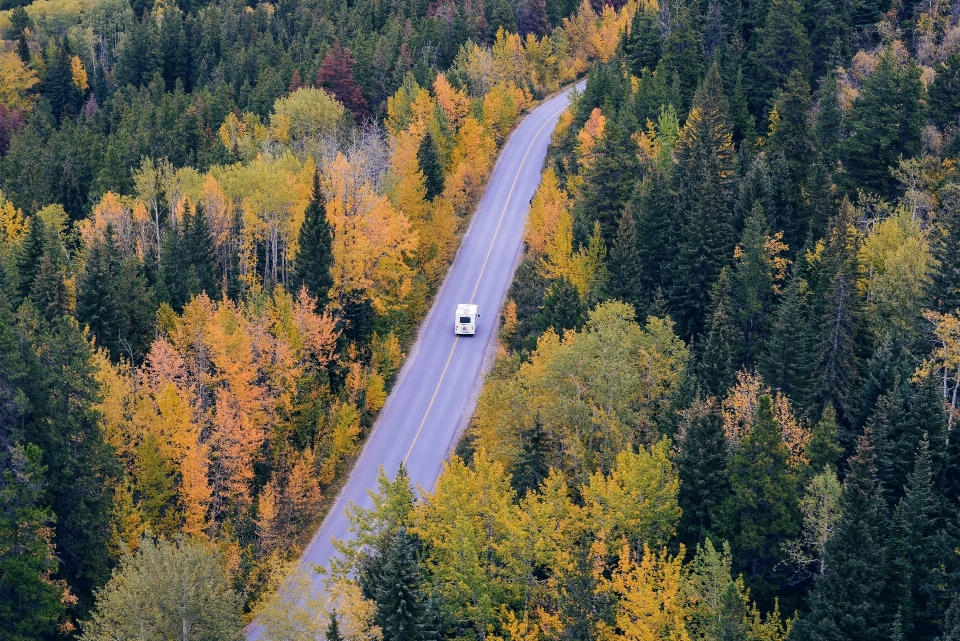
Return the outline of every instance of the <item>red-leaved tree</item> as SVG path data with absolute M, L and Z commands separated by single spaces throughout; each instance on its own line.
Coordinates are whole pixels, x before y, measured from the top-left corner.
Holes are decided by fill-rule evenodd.
M 317 74 L 317 86 L 326 90 L 333 95 L 360 121 L 368 114 L 368 104 L 364 98 L 353 74 L 354 61 L 349 50 L 341 47 L 339 41 L 335 41 L 330 50 L 325 57 Z

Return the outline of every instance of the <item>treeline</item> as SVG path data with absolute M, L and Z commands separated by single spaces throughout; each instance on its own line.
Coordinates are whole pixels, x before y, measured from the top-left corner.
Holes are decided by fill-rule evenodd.
M 150 44 L 137 27 L 214 10 L 214 6 L 140 8 L 119 7 L 142 17 L 114 34 L 118 48 L 108 67 L 75 51 L 100 5 L 83 10 L 61 29 L 50 6 L 14 10 L 17 37 L 0 68 L 18 82 L 0 84 L 9 145 L 0 151 L 0 282 L 2 510 L 0 516 L 0 622 L 17 639 L 121 635 L 128 624 L 161 636 L 170 611 L 227 638 L 237 638 L 241 607 L 248 616 L 284 577 L 382 406 L 407 347 L 446 271 L 503 140 L 525 108 L 616 51 L 603 35 L 623 31 L 635 7 L 594 9 L 587 3 L 544 36 L 498 30 L 489 43 L 466 41 L 444 74 L 432 66 L 422 76 L 406 71 L 381 104 L 371 101 L 346 48 L 335 42 L 302 83 L 294 74 L 262 110 L 227 99 L 211 111 L 209 98 L 220 91 L 204 81 L 166 83 L 161 74 L 115 87 L 126 48 Z M 251 43 L 266 37 L 278 8 L 265 5 L 255 8 L 236 7 L 238 22 L 249 21 Z M 99 98 L 96 73 L 107 79 L 107 99 Z M 220 605 L 197 606 L 206 590 Z M 141 51 L 130 60 L 155 59 Z M 192 51 L 177 45 L 164 54 Z
M 345 545 L 332 578 L 354 575 L 369 617 L 387 639 L 415 629 L 410 638 L 585 639 L 957 639 L 960 619 L 958 394 L 960 390 L 960 179 L 955 168 L 960 147 L 960 25 L 945 5 L 874 3 L 770 2 L 667 3 L 638 10 L 611 60 L 596 67 L 556 130 L 542 185 L 532 202 L 523 259 L 502 314 L 502 351 L 480 399 L 470 432 L 433 492 L 410 499 L 404 477 L 382 485 L 377 509 L 356 515 L 357 545 Z

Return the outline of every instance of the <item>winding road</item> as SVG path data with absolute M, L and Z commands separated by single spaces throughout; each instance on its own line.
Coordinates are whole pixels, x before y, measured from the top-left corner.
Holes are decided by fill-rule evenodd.
M 335 554 L 331 539 L 347 537 L 348 522 L 345 511 L 351 501 L 364 508 L 373 507 L 367 489 L 375 489 L 379 469 L 382 465 L 391 479 L 403 461 L 414 487 L 433 488 L 444 462 L 472 414 L 496 345 L 497 317 L 513 275 L 522 244 L 523 231 L 530 202 L 540 182 L 540 176 L 551 134 L 569 99 L 569 89 L 538 106 L 516 128 L 502 150 L 483 197 L 462 242 L 455 259 L 390 394 L 341 493 L 301 557 L 300 566 L 321 565 L 329 568 L 329 559 Z M 475 336 L 454 336 L 454 313 L 458 302 L 478 304 L 479 317 Z M 264 629 L 255 622 L 247 628 L 247 640 L 259 640 Z M 314 574 L 317 589 L 321 589 L 321 578 Z

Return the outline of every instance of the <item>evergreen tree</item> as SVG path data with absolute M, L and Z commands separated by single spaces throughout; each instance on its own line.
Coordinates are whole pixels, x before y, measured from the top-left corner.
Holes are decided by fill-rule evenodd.
M 731 133 L 727 119 L 728 106 L 717 64 L 709 72 L 694 99 L 693 107 L 675 151 L 677 162 L 673 176 L 677 199 L 677 211 L 680 217 L 680 242 L 673 261 L 671 298 L 682 334 L 688 338 L 703 330 L 709 291 L 732 253 L 732 181 L 735 165 Z
M 686 114 L 691 106 L 691 101 L 702 77 L 705 66 L 702 35 L 697 29 L 694 23 L 696 19 L 688 7 L 677 8 L 673 15 L 668 32 L 663 44 L 662 59 L 667 76 L 679 84 L 680 104 L 674 104 L 682 116 Z
M 659 288 L 669 288 L 669 267 L 673 260 L 672 251 L 675 244 L 675 222 L 673 214 L 675 199 L 671 191 L 669 173 L 657 168 L 652 168 L 637 187 L 631 201 L 631 211 L 635 213 L 636 224 L 638 272 L 640 278 L 642 299 L 645 305 L 651 301 Z
M 697 357 L 696 372 L 698 381 L 711 396 L 722 397 L 735 382 L 736 372 L 742 362 L 742 335 L 736 323 L 736 307 L 731 294 L 732 290 L 729 269 L 725 267 L 721 273 L 711 292 L 711 310 L 708 317 L 705 335 L 697 346 Z
M 774 267 L 768 245 L 769 231 L 763 209 L 757 200 L 746 220 L 737 252 L 732 281 L 733 303 L 732 310 L 742 337 L 741 353 L 745 362 L 754 362 L 759 355 L 763 338 L 767 333 L 774 295 Z
M 766 147 L 784 159 L 788 180 L 775 182 L 784 187 L 793 216 L 782 216 L 774 222 L 774 228 L 783 231 L 784 239 L 788 246 L 795 247 L 799 245 L 807 231 L 807 222 L 798 215 L 806 212 L 799 206 L 803 198 L 803 192 L 810 166 L 810 159 L 813 153 L 813 138 L 809 121 L 812 107 L 809 85 L 798 70 L 794 70 L 788 78 L 784 89 L 777 98 L 771 115 L 770 132 Z
M 890 554 L 890 593 L 899 596 L 899 613 L 902 617 L 901 626 L 907 638 L 916 639 L 933 639 L 936 633 L 936 626 L 931 615 L 931 597 L 936 593 L 937 570 L 940 563 L 937 546 L 930 544 L 935 540 L 939 525 L 939 508 L 934 485 L 934 472 L 930 449 L 930 442 L 925 433 L 917 448 L 914 467 L 904 488 L 904 495 L 894 512 L 889 546 Z
M 941 214 L 934 232 L 934 252 L 940 263 L 933 275 L 933 297 L 939 310 L 944 313 L 953 313 L 960 308 L 960 254 L 957 250 L 960 245 L 960 202 L 955 202 L 952 207 L 945 207 Z
M 548 455 L 550 448 L 549 437 L 538 412 L 534 418 L 533 424 L 529 430 L 523 429 L 520 434 L 520 450 L 511 472 L 511 481 L 517 496 L 522 497 L 531 491 L 536 491 L 542 482 L 549 474 Z
M 444 185 L 444 177 L 437 150 L 436 142 L 432 134 L 428 131 L 423 138 L 418 148 L 417 157 L 420 168 L 424 175 L 425 179 L 426 198 L 431 201 L 443 191 Z
M 792 72 L 797 71 L 804 82 L 810 77 L 812 70 L 809 41 L 801 20 L 801 4 L 796 0 L 771 0 L 763 26 L 756 34 L 757 45 L 750 59 L 751 81 L 749 94 L 753 113 L 759 114 L 765 112 L 776 89 L 783 87 Z
M 840 103 L 838 80 L 836 73 L 831 71 L 821 83 L 818 93 L 818 105 L 814 127 L 814 131 L 819 149 L 828 165 L 832 167 L 839 157 L 839 149 L 843 135 L 844 116 Z
M 850 471 L 845 480 L 840 501 L 842 515 L 826 548 L 827 572 L 817 580 L 809 598 L 809 611 L 795 623 L 791 638 L 800 641 L 886 641 L 892 617 L 889 611 L 889 594 L 886 589 L 887 566 L 886 531 L 887 511 L 876 476 L 875 458 L 869 432 L 860 438 L 856 455 L 850 459 Z
M 595 222 L 599 222 L 603 238 L 607 247 L 611 247 L 624 207 L 633 193 L 640 171 L 636 147 L 629 128 L 623 126 L 618 119 L 611 118 L 605 125 L 603 134 L 596 147 L 595 157 L 583 177 L 583 183 L 575 212 L 577 239 L 586 246 L 590 230 Z
M 551 30 L 551 26 L 549 17 L 547 4 L 545 0 L 522 0 L 517 13 L 517 25 L 519 33 L 523 36 L 530 34 L 540 37 L 547 35 Z
M 30 224 L 28 234 L 22 242 L 20 249 L 16 257 L 18 278 L 17 285 L 17 292 L 21 300 L 29 296 L 34 280 L 39 272 L 43 258 L 46 252 L 46 231 L 42 220 L 35 216 L 30 219 Z
M 609 296 L 631 304 L 635 309 L 640 310 L 643 302 L 643 286 L 641 278 L 641 262 L 638 250 L 638 241 L 636 233 L 636 224 L 629 202 L 623 211 L 608 259 L 607 268 L 610 275 L 609 284 Z
M 335 610 L 329 613 L 330 621 L 326 631 L 326 641 L 345 641 L 339 630 L 339 625 L 336 612 Z
M 939 127 L 960 127 L 960 53 L 952 53 L 936 68 L 936 75 L 933 82 L 929 88 L 928 102 L 932 119 Z
M 853 226 L 853 208 L 846 202 L 830 224 L 822 266 L 827 280 L 819 326 L 820 330 L 814 350 L 814 368 L 808 405 L 809 411 L 815 415 L 821 413 L 828 401 L 833 403 L 840 417 L 849 424 L 856 419 L 857 411 L 855 394 L 858 380 L 861 303 L 857 285 L 858 272 L 856 231 Z
M 744 84 L 742 68 L 737 67 L 735 76 L 736 80 L 730 98 L 730 115 L 733 132 L 733 140 L 743 148 L 748 149 L 752 148 L 757 142 L 756 118 L 750 113 L 746 90 Z
M 809 461 L 809 470 L 815 475 L 827 467 L 836 472 L 839 463 L 844 452 L 843 448 L 840 444 L 840 435 L 835 413 L 832 403 L 826 406 L 820 418 L 811 430 L 811 436 L 805 447 L 805 453 Z
M 18 38 L 17 47 L 17 53 L 22 62 L 26 64 L 30 63 L 30 52 L 25 33 L 22 30 Z
M 99 345 L 107 348 L 116 359 L 120 353 L 121 314 L 120 310 L 123 303 L 118 297 L 119 250 L 112 227 L 108 225 L 103 238 L 94 242 L 90 247 L 82 272 L 78 275 L 77 290 L 77 317 L 80 322 L 87 326 Z
M 69 294 L 62 274 L 51 259 L 49 255 L 45 255 L 41 261 L 40 268 L 32 284 L 29 298 L 38 311 L 49 321 L 53 321 L 62 316 L 70 313 L 71 309 Z
M 760 369 L 765 381 L 774 388 L 782 391 L 795 402 L 805 397 L 810 371 L 814 333 L 810 307 L 799 267 L 794 265 L 773 321 L 760 363 Z
M 800 519 L 798 508 L 797 480 L 789 464 L 789 454 L 773 412 L 772 401 L 768 395 L 760 396 L 752 429 L 742 438 L 729 463 L 730 492 L 719 508 L 722 519 L 717 521 L 731 544 L 736 562 L 760 603 L 770 606 L 781 578 L 782 544 L 799 531 Z
M 76 113 L 81 105 L 83 96 L 74 82 L 71 63 L 71 56 L 65 40 L 54 47 L 43 78 L 42 91 L 45 98 L 49 101 L 52 112 L 58 123 L 65 117 L 69 117 Z
M 656 69 L 661 57 L 663 45 L 663 39 L 658 22 L 658 14 L 651 10 L 638 10 L 634 15 L 629 33 L 625 36 L 624 49 L 627 64 L 631 73 L 638 77 L 642 75 L 644 69 L 652 70 Z
M 903 65 L 898 61 L 896 52 L 889 46 L 880 56 L 876 69 L 864 81 L 859 95 L 853 104 L 850 117 L 850 135 L 844 143 L 847 159 L 846 166 L 849 176 L 850 187 L 866 188 L 886 197 L 893 197 L 895 183 L 889 168 L 898 166 L 900 156 L 911 157 L 917 155 L 921 148 L 921 132 L 925 121 L 924 117 L 919 67 L 912 60 Z
M 554 281 L 544 297 L 541 311 L 537 314 L 536 321 L 541 332 L 551 327 L 558 333 L 562 334 L 564 330 L 580 328 L 586 320 L 586 306 L 577 288 L 564 276 Z
M 385 539 L 373 571 L 360 578 L 361 588 L 376 604 L 374 621 L 383 631 L 385 638 L 401 641 L 425 641 L 436 637 L 436 629 L 432 609 L 424 590 L 425 580 L 417 556 L 418 540 L 406 530 L 405 526 L 400 526 Z
M 198 202 L 195 206 L 194 215 L 184 215 L 182 236 L 183 250 L 183 258 L 192 268 L 194 277 L 196 281 L 196 290 L 190 293 L 206 292 L 213 299 L 219 298 L 220 289 L 216 275 L 216 267 L 217 261 L 215 243 L 207 221 L 206 215 L 202 204 Z
M 333 278 L 330 271 L 333 262 L 332 247 L 332 229 L 327 218 L 326 203 L 320 182 L 319 172 L 314 174 L 313 196 L 305 212 L 304 221 L 300 229 L 298 238 L 299 248 L 295 261 L 295 273 L 294 282 L 297 289 L 301 286 L 306 286 L 309 293 L 317 299 L 318 314 L 326 307 L 329 291 L 333 285 Z
M 825 73 L 831 73 L 838 66 L 845 66 L 850 57 L 850 39 L 852 28 L 850 10 L 852 3 L 838 3 L 831 0 L 814 0 L 811 21 L 811 51 L 815 77 L 820 77 Z
M 337 39 L 323 59 L 316 80 L 317 86 L 328 90 L 336 97 L 338 101 L 352 113 L 357 121 L 362 121 L 368 114 L 369 105 L 362 94 L 361 88 L 356 82 L 353 71 L 355 62 L 349 49 L 342 48 Z
M 729 484 L 727 473 L 727 443 L 724 435 L 722 415 L 716 399 L 712 397 L 707 399 L 697 399 L 687 411 L 676 457 L 677 472 L 681 481 L 678 499 L 682 514 L 679 530 L 681 540 L 692 547 L 705 541 L 708 534 L 718 526 L 711 519 L 717 516 L 717 508 L 727 495 Z
M 25 447 L 10 441 L 9 425 L 0 425 L 0 620 L 5 638 L 11 641 L 31 641 L 42 638 L 57 638 L 58 625 L 64 622 L 66 593 L 64 584 L 50 579 L 58 571 L 58 561 L 51 539 L 55 515 L 43 502 L 45 468 L 41 465 L 41 453 L 37 445 L 29 444 Z M 13 398 L 2 398 L 4 413 L 17 410 Z

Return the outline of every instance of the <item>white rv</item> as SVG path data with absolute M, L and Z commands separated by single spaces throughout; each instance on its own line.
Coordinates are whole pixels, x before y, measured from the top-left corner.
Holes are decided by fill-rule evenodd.
M 476 323 L 479 316 L 477 312 L 477 305 L 460 303 L 457 307 L 456 311 L 455 334 L 462 335 L 474 335 L 476 331 Z

